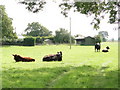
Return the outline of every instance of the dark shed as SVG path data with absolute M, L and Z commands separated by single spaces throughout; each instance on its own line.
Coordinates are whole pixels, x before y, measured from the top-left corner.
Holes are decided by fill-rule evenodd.
M 78 45 L 95 45 L 95 38 L 90 36 L 86 37 L 79 37 L 75 38 L 77 46 Z

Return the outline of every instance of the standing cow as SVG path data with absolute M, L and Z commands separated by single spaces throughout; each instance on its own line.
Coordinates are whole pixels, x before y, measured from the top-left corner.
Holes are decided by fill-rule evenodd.
M 98 52 L 99 51 L 100 52 L 101 47 L 100 43 L 96 43 L 95 46 L 95 53 L 97 51 Z

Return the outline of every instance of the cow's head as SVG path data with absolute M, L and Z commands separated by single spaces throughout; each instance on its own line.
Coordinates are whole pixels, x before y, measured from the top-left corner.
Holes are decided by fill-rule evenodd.
M 62 57 L 62 51 L 59 52 Z
M 110 49 L 108 45 L 106 48 L 106 49 Z
M 21 61 L 21 56 L 16 54 L 12 54 L 14 57 L 15 61 Z

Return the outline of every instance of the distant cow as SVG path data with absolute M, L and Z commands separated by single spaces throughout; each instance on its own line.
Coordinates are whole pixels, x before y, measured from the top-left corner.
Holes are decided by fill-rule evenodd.
M 12 55 L 14 56 L 14 60 L 17 62 L 21 62 L 19 61 L 26 62 L 34 62 L 35 60 L 35 59 L 28 57 L 21 57 L 20 55 L 14 54 L 16 55 Z
M 62 52 L 60 51 L 61 52 L 57 52 L 57 54 L 47 55 L 43 57 L 43 61 L 62 61 Z
M 108 45 L 106 48 L 101 51 L 104 52 L 109 52 L 108 49 L 110 49 Z
M 95 46 L 95 53 L 97 49 L 97 53 L 99 50 L 99 53 L 101 48 L 100 43 L 96 43 Z

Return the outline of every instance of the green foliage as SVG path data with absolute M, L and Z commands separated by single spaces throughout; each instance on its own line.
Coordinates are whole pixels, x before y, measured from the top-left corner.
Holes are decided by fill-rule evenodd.
M 2 41 L 2 45 L 17 45 L 22 46 L 23 44 L 23 39 L 11 39 L 3 38 Z
M 72 46 L 72 47 L 71 51 L 68 46 L 69 45 L 53 45 L 47 46 L 49 45 L 37 46 L 33 47 L 15 46 L 4 46 L 1 48 L 3 51 L 2 53 L 4 58 L 2 58 L 2 88 L 59 88 L 109 88 L 118 88 L 119 83 L 117 82 L 119 78 L 118 73 L 120 72 L 118 69 L 118 43 L 116 42 L 103 42 L 105 43 L 101 44 L 101 48 L 105 48 L 106 46 L 110 46 L 110 50 L 108 53 L 98 52 L 94 52 L 94 46 Z M 42 57 L 48 54 L 53 54 L 58 52 L 56 51 L 62 51 L 63 53 L 63 61 L 61 62 L 42 62 Z M 15 63 L 14 59 L 12 55 L 13 54 L 18 54 L 24 57 L 24 56 L 31 57 L 36 59 L 36 62 L 21 62 Z
M 17 43 L 16 41 L 17 44 L 15 45 L 22 46 L 23 46 L 23 41 L 24 43 L 23 39 L 17 39 Z
M 106 4 L 105 1 L 93 2 L 75 2 L 71 4 L 70 1 L 66 2 L 67 1 L 63 2 L 64 3 L 60 4 L 61 9 L 62 9 L 61 13 L 67 17 L 67 15 L 69 11 L 73 6 L 74 8 L 75 13 L 76 11 L 82 13 L 80 14 L 90 15 L 88 16 L 94 15 L 94 18 L 92 22 L 90 23 L 93 24 L 94 29 L 96 29 L 96 30 L 100 28 L 99 25 L 101 20 L 104 19 L 106 13 L 109 13 L 109 23 L 112 23 L 110 24 L 117 22 L 115 21 L 119 21 L 118 20 L 117 16 L 118 12 L 117 8 L 118 4 L 117 2 L 108 1 Z M 63 8 L 64 6 L 64 10 Z
M 54 37 L 52 36 L 44 36 L 42 37 L 36 37 L 36 44 L 43 44 L 44 42 L 44 40 L 48 39 L 52 41 L 54 44 Z
M 36 44 L 43 44 L 43 38 L 41 37 L 36 37 Z
M 98 2 L 86 2 L 82 1 L 84 2 L 81 1 L 81 2 L 78 0 L 76 2 L 76 0 L 73 2 L 72 0 L 72 2 L 69 0 L 63 0 L 63 2 L 59 4 L 60 9 L 61 7 L 61 12 L 66 18 L 68 15 L 68 11 L 69 13 L 70 9 L 74 9 L 75 12 L 81 12 L 79 13 L 87 15 L 91 16 L 89 15 L 94 15 L 94 18 L 92 22 L 91 20 L 91 24 L 93 24 L 93 26 L 96 30 L 100 28 L 99 25 L 102 18 L 103 20 L 107 12 L 108 14 L 109 12 L 109 23 L 111 23 L 111 24 L 116 22 L 117 20 L 118 22 L 117 13 L 118 15 L 118 11 L 117 7 L 120 7 L 120 2 L 115 1 L 111 1 L 105 2 L 105 0 L 104 1 L 98 0 Z M 23 0 L 25 1 L 19 2 L 21 3 L 27 6 L 25 7 L 30 11 L 34 13 L 40 12 L 38 11 L 41 10 L 46 3 L 45 1 L 41 1 L 41 0 L 37 2 L 36 1 L 32 1 L 34 2 Z M 38 7 L 38 8 L 36 7 L 37 5 Z
M 96 35 L 95 38 L 95 42 L 97 43 L 101 43 L 101 36 L 100 35 Z
M 38 36 L 42 37 L 43 36 L 51 36 L 52 35 L 52 31 L 50 31 L 45 27 L 41 25 L 37 22 L 32 22 L 34 23 L 29 23 L 26 29 L 25 28 L 25 32 L 28 33 L 25 35 L 30 36 L 34 36 L 34 37 Z
M 26 46 L 34 46 L 35 44 L 35 38 L 31 37 L 26 37 L 25 39 L 24 37 L 24 41 L 23 45 Z
M 105 42 L 106 42 L 108 36 L 109 36 L 107 31 L 101 31 L 97 34 L 100 35 L 102 41 Z
M 5 11 L 5 7 L 2 5 L 0 5 L 0 23 L 1 26 L 0 33 L 1 31 L 0 36 L 2 36 L 2 38 L 15 39 L 17 39 L 17 37 L 16 33 L 13 32 L 14 28 L 13 30 L 12 22 L 12 18 L 9 18 L 6 12 Z M 2 19 L 1 18 L 2 16 Z M 2 20 L 2 23 L 1 21 Z
M 115 41 L 113 37 L 111 41 L 114 42 Z
M 26 46 L 27 42 L 29 47 L 29 43 L 32 43 L 33 41 L 33 40 L 31 41 L 30 39 L 26 41 L 25 39 L 28 38 L 33 38 L 34 39 L 34 44 L 31 45 L 35 45 L 36 43 L 36 45 L 43 44 L 45 39 L 49 39 L 53 41 L 51 42 L 54 42 L 54 37 L 53 36 L 49 36 L 41 37 L 40 36 L 36 37 L 29 36 L 25 38 L 23 39 L 25 40 L 21 39 L 9 39 L 4 37 L 2 40 L 2 45 L 15 45 L 24 46 L 22 45 Z
M 40 9 L 41 11 L 46 3 L 44 0 L 36 1 L 27 1 L 26 0 L 19 2 L 19 3 L 27 5 L 26 9 L 28 9 L 30 11 L 34 13 L 37 13 Z
M 55 33 L 56 34 L 54 38 L 56 44 L 57 43 L 61 43 L 59 44 L 64 43 L 70 43 L 70 33 L 67 32 L 69 31 L 62 28 L 61 27 L 59 31 L 58 29 Z M 74 38 L 71 36 L 72 43 L 74 43 Z

